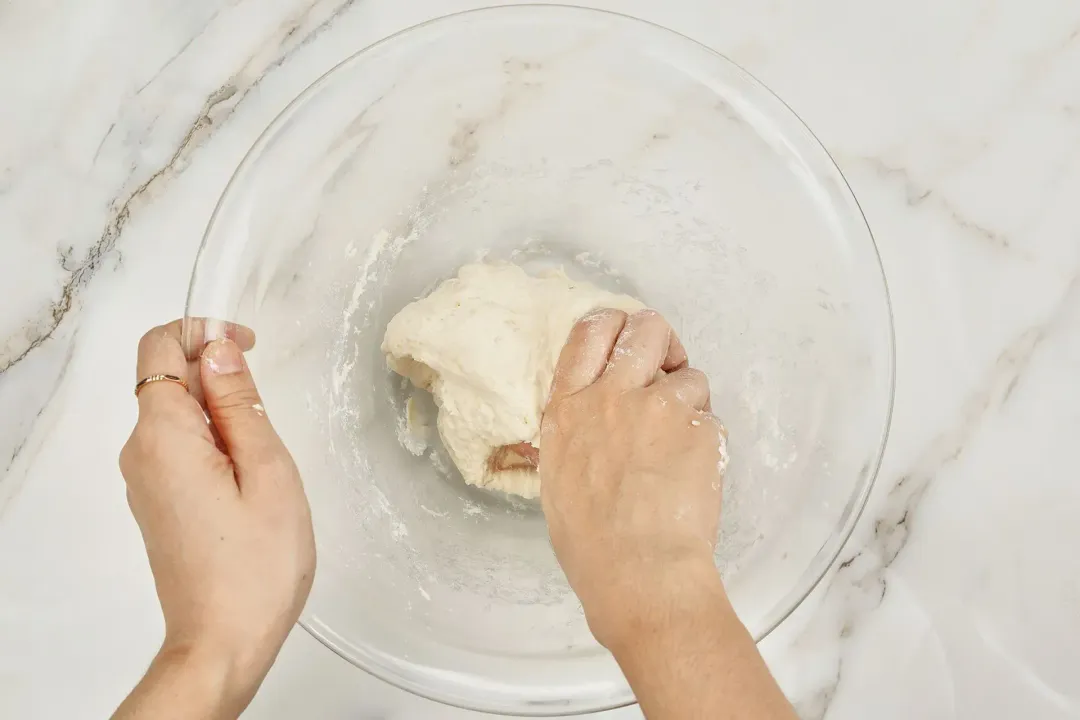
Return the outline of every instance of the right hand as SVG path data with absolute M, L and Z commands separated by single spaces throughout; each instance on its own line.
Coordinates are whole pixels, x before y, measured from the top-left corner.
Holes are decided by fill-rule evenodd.
M 581 600 L 592 632 L 608 649 L 653 617 L 672 612 L 687 599 L 679 595 L 689 587 L 723 594 L 713 557 L 718 535 L 723 474 L 727 462 L 725 429 L 711 413 L 708 378 L 689 366 L 687 354 L 669 324 L 658 313 L 646 310 L 631 315 L 615 310 L 598 310 L 576 324 L 560 356 L 542 426 L 540 462 L 542 503 L 553 547 L 571 585 Z

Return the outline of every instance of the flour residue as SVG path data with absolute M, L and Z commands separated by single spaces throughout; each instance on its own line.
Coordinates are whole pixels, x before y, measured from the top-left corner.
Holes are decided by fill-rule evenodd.
M 415 456 L 422 457 L 429 448 L 429 439 L 434 418 L 429 418 L 417 397 L 416 392 L 406 400 L 405 413 L 395 417 L 396 433 L 399 444 Z

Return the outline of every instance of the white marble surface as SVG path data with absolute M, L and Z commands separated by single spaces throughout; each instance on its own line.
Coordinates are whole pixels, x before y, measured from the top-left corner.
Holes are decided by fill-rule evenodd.
M 589 3 L 651 19 L 711 45 L 747 68 L 782 96 L 812 127 L 846 173 L 875 233 L 893 295 L 898 351 L 898 382 L 893 431 L 874 495 L 838 569 L 801 610 L 763 645 L 771 665 L 805 718 L 1080 718 L 1080 479 L 1076 451 L 1080 428 L 1080 121 L 1080 5 L 1073 0 L 910 0 L 906 3 L 778 0 L 625 0 Z M 137 679 L 160 639 L 161 622 L 137 529 L 128 515 L 115 458 L 135 416 L 130 394 L 132 349 L 145 327 L 181 314 L 190 268 L 209 213 L 240 157 L 284 104 L 331 65 L 377 38 L 426 18 L 483 3 L 453 0 L 102 0 L 0 3 L 0 717 L 104 717 Z M 462 718 L 469 714 L 434 705 L 383 685 L 335 657 L 302 631 L 295 632 L 249 713 L 249 717 Z M 640 717 L 632 708 L 610 717 Z

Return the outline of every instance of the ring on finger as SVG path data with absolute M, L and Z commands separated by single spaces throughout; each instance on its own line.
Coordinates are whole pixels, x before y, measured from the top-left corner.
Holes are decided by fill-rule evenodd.
M 136 398 L 145 386 L 158 382 L 164 381 L 179 384 L 186 391 L 191 392 L 187 381 L 175 375 L 167 374 L 155 374 L 142 379 L 137 382 L 134 389 L 134 393 Z

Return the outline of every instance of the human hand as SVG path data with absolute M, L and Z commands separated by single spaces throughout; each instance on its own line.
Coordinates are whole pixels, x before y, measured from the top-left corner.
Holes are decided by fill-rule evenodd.
M 593 634 L 609 649 L 636 624 L 649 622 L 649 614 L 668 612 L 686 598 L 673 597 L 690 587 L 715 595 L 723 592 L 712 557 L 718 535 L 723 474 L 727 463 L 725 429 L 711 413 L 709 382 L 703 373 L 690 367 L 685 350 L 667 322 L 653 310 L 632 314 L 600 309 L 576 324 L 560 357 L 542 425 L 540 461 L 542 503 L 553 547 L 570 583 L 581 600 Z
M 230 701 L 242 708 L 250 700 L 296 620 L 310 591 L 316 563 L 310 511 L 296 466 L 269 421 L 242 353 L 254 346 L 254 334 L 245 327 L 227 325 L 227 339 L 212 341 L 196 359 L 186 359 L 180 343 L 181 322 L 177 321 L 149 331 L 139 343 L 137 378 L 164 373 L 186 379 L 192 392 L 171 381 L 145 385 L 138 394 L 139 420 L 119 459 L 130 507 L 143 535 L 166 625 L 162 655 L 207 658 L 228 674 Z

